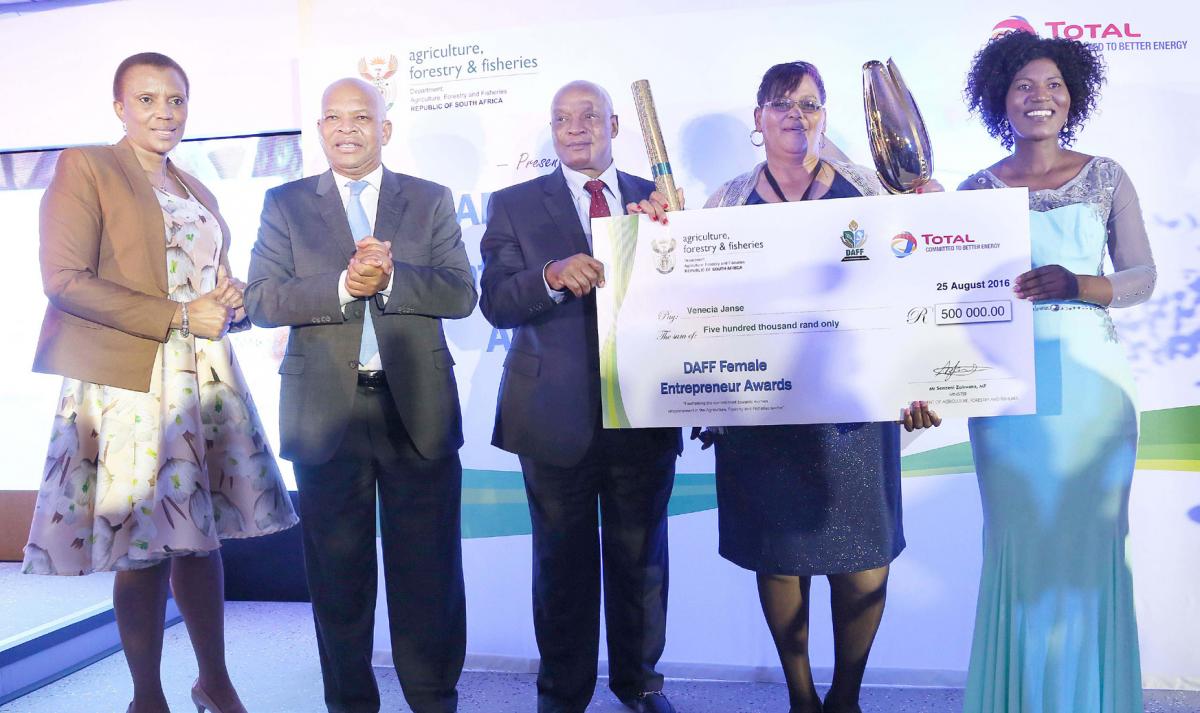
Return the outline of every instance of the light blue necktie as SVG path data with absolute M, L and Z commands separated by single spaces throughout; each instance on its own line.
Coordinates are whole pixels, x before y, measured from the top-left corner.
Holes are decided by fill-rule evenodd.
M 347 208 L 347 216 L 353 239 L 356 243 L 372 233 L 372 228 L 361 202 L 361 193 L 369 185 L 367 181 L 360 180 L 347 183 L 350 192 L 350 196 Z M 378 353 L 378 344 L 372 321 L 371 298 L 368 298 L 365 303 L 363 330 L 358 359 L 360 369 L 365 367 Z

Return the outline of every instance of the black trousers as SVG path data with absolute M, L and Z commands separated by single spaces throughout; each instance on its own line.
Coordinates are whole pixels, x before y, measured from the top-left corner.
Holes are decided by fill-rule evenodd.
M 593 695 L 597 678 L 601 592 L 603 586 L 611 690 L 621 699 L 662 688 L 663 677 L 654 670 L 664 648 L 668 586 L 667 505 L 673 484 L 676 455 L 673 450 L 658 450 L 640 455 L 624 447 L 619 433 L 609 431 L 599 435 L 582 463 L 568 469 L 521 458 L 532 522 L 534 626 L 541 659 L 538 678 L 538 713 L 582 713 Z
M 387 390 L 358 387 L 350 426 L 332 461 L 317 465 L 296 464 L 307 580 L 312 599 L 326 703 L 330 713 L 375 713 L 380 710 L 379 693 L 371 663 L 377 584 L 376 549 L 376 491 L 380 499 L 379 517 L 393 662 L 406 700 L 415 713 L 451 713 L 457 709 L 457 686 L 465 655 L 466 626 L 460 519 L 462 471 L 458 455 L 436 460 L 423 459 L 414 449 Z

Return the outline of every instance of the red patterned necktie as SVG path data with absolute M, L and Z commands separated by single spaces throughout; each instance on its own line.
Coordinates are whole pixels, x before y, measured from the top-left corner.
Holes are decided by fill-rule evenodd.
M 589 218 L 609 217 L 611 215 L 608 203 L 604 195 L 604 190 L 606 185 L 603 181 L 596 179 L 586 181 L 584 188 L 590 195 Z

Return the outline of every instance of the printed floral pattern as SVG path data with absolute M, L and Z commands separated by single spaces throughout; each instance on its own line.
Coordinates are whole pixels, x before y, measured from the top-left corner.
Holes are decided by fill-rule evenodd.
M 168 557 L 215 550 L 220 539 L 253 537 L 286 529 L 298 522 L 228 338 L 217 341 L 182 336 L 174 330 L 157 355 L 148 394 L 64 378 L 23 567 L 23 573 L 72 575 L 149 567 Z M 197 200 L 157 192 L 166 228 L 168 291 L 175 302 L 194 299 L 215 287 L 222 237 L 218 222 Z

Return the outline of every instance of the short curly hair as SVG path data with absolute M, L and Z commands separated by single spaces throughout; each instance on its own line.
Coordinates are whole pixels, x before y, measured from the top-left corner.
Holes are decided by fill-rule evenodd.
M 1011 149 L 1015 139 L 1005 110 L 1007 94 L 1016 73 L 1031 61 L 1044 58 L 1053 61 L 1061 73 L 1071 99 L 1067 120 L 1059 135 L 1060 146 L 1069 146 L 1098 103 L 1101 85 L 1105 82 L 1105 67 L 1099 47 L 1064 38 L 1042 38 L 1025 31 L 1014 31 L 993 38 L 974 56 L 964 93 L 970 110 L 979 115 L 989 134 L 1000 141 L 1006 149 Z

